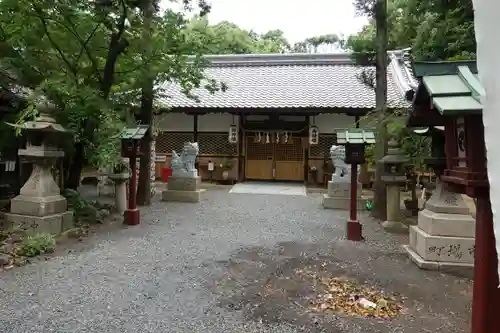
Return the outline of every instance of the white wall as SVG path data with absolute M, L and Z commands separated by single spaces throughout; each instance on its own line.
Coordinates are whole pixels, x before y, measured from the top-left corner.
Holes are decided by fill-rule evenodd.
M 179 113 L 168 113 L 159 116 L 159 130 L 163 131 L 186 132 L 193 132 L 193 116 Z M 233 125 L 233 116 L 229 114 L 207 114 L 198 116 L 198 132 L 227 132 L 230 125 Z M 234 124 L 239 125 L 239 120 L 238 116 L 234 116 Z
M 159 129 L 162 131 L 189 132 L 193 132 L 193 116 L 180 113 L 167 113 L 159 116 Z M 355 116 L 348 116 L 344 114 L 321 114 L 315 117 L 315 123 L 318 127 L 321 133 L 333 133 L 335 129 L 346 128 L 351 128 L 354 126 Z M 230 125 L 233 124 L 233 116 L 229 114 L 207 114 L 198 116 L 198 132 L 227 132 Z M 372 121 L 362 118 L 360 122 L 360 127 L 368 127 L 372 128 L 376 126 Z M 234 116 L 234 124 L 238 125 L 239 121 L 238 116 Z M 291 118 L 286 120 L 296 120 Z M 311 125 L 313 120 L 311 116 Z
M 334 133 L 336 129 L 351 128 L 355 127 L 355 117 L 342 114 L 321 114 L 317 116 L 314 119 L 316 127 L 317 125 L 321 133 L 327 134 L 330 133 Z M 360 128 L 371 128 L 375 127 L 375 123 L 370 119 L 361 117 L 360 122 Z M 310 119 L 311 125 L 313 122 L 313 116 Z
M 348 116 L 343 114 L 321 114 L 317 116 L 310 118 L 310 124 L 313 124 L 313 120 L 316 126 L 318 126 L 320 133 L 326 134 L 327 133 L 334 133 L 336 129 L 353 127 L 355 121 L 355 117 Z
M 198 117 L 198 132 L 227 132 L 229 128 L 233 123 L 233 116 L 229 114 L 206 114 Z M 239 125 L 239 117 L 234 115 L 234 125 Z
M 186 132 L 193 132 L 193 116 L 180 113 L 167 113 L 158 116 L 158 126 L 160 131 L 165 131 Z

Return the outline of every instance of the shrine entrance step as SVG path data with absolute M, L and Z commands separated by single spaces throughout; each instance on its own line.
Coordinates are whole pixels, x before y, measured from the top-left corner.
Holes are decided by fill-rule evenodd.
M 307 194 L 305 186 L 301 184 L 287 183 L 278 183 L 256 182 L 246 182 L 244 183 L 239 183 L 233 186 L 229 193 L 234 194 L 253 194 L 276 195 L 285 195 L 306 196 Z

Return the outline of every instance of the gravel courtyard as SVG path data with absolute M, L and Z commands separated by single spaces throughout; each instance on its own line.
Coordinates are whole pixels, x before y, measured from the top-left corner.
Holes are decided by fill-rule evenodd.
M 344 240 L 344 224 L 348 213 L 321 209 L 321 196 L 314 194 L 303 196 L 239 194 L 229 194 L 227 189 L 211 189 L 204 193 L 202 203 L 192 204 L 155 202 L 151 207 L 141 209 L 142 225 L 100 233 L 85 241 L 85 245 L 43 262 L 0 273 L 0 333 L 71 333 L 95 333 L 246 332 L 360 332 L 364 333 L 387 332 L 468 332 L 471 296 L 471 281 L 435 272 L 421 271 L 409 261 L 400 246 L 405 238 L 385 233 L 378 224 L 365 215 L 361 217 L 367 242 L 355 243 Z M 312 313 L 308 310 L 310 302 L 317 292 L 313 279 L 298 279 L 296 273 L 305 270 L 314 276 L 344 276 L 402 297 L 406 311 L 391 321 L 325 312 Z

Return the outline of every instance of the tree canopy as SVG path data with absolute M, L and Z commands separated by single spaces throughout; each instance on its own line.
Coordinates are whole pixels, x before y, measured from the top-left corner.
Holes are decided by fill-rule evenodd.
M 475 58 L 476 48 L 473 23 L 473 10 L 471 0 L 458 0 L 454 2 L 435 0 L 388 0 L 387 18 L 388 30 L 388 49 L 397 49 L 411 47 L 413 56 L 418 60 L 448 60 L 471 59 Z M 358 33 L 348 37 L 345 43 L 346 48 L 356 52 L 373 52 L 375 48 L 375 23 L 372 18 L 369 23 Z M 373 6 L 373 0 L 356 0 L 357 9 L 362 12 Z

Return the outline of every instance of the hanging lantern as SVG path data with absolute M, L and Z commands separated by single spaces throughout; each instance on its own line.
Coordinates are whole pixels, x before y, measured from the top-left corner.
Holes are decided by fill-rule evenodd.
M 229 143 L 234 144 L 238 142 L 238 129 L 236 125 L 231 125 L 229 128 L 228 139 Z
M 318 144 L 319 140 L 319 130 L 317 126 L 313 125 L 309 127 L 309 144 L 314 145 Z
M 284 132 L 284 143 L 288 143 L 288 132 Z
M 266 142 L 264 143 L 269 144 L 270 142 L 270 137 L 269 132 L 266 132 Z
M 276 143 L 279 143 L 280 141 L 280 133 L 278 132 L 276 132 Z
M 259 132 L 258 131 L 254 137 L 254 142 L 256 143 L 261 142 L 261 133 Z

